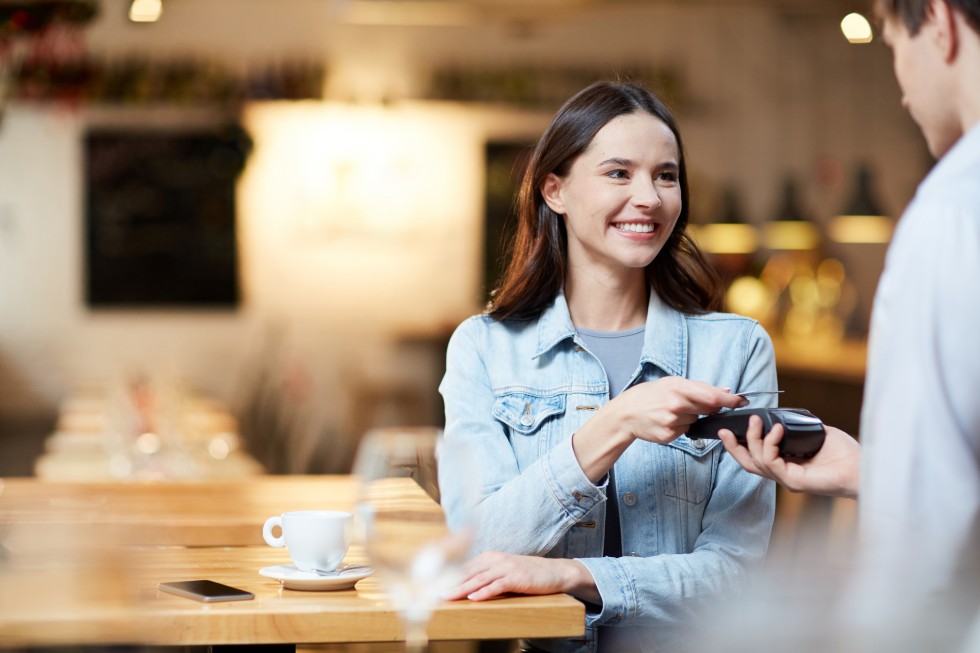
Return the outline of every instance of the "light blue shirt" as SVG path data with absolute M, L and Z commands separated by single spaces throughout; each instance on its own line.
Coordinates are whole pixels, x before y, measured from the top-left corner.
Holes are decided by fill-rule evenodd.
M 620 499 L 624 557 L 602 558 L 607 485 L 594 485 L 581 470 L 571 447 L 571 435 L 610 399 L 605 371 L 577 335 L 562 294 L 535 320 L 498 322 L 484 315 L 470 317 L 455 331 L 448 348 L 446 374 L 440 386 L 446 408 L 445 438 L 463 443 L 482 464 L 484 498 L 477 511 L 477 549 L 578 559 L 590 570 L 602 599 L 601 607 L 587 606 L 586 637 L 566 640 L 536 640 L 535 646 L 554 651 L 596 651 L 598 627 L 640 628 L 643 651 L 667 651 L 683 643 L 712 600 L 733 601 L 735 590 L 767 549 L 774 514 L 775 488 L 772 482 L 746 472 L 727 455 L 717 440 L 691 440 L 684 436 L 665 446 L 636 440 L 622 455 L 614 467 Z M 667 306 L 651 291 L 642 353 L 634 376 L 640 383 L 668 376 L 686 377 L 739 391 L 777 388 L 773 349 L 769 337 L 755 321 L 731 314 L 685 315 Z M 461 480 L 451 464 L 440 466 L 440 491 L 451 528 L 461 523 Z
M 899 223 L 889 250 L 873 307 L 867 376 L 860 433 L 863 449 L 859 520 L 862 550 L 854 592 L 846 609 L 848 616 L 867 621 L 872 628 L 890 630 L 918 614 L 958 582 L 966 562 L 977 572 L 980 556 L 976 539 L 980 518 L 980 126 L 979 122 L 938 162 L 920 186 Z M 944 610 L 960 607 L 962 596 L 948 597 Z

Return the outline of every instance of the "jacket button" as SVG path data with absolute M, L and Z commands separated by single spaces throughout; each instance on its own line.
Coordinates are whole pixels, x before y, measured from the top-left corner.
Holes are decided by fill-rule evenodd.
M 697 450 L 702 450 L 704 449 L 706 445 L 704 441 L 700 438 L 698 438 L 693 440 L 693 444 Z
M 571 494 L 577 501 L 580 505 L 587 509 L 591 509 L 595 503 L 594 499 L 579 492 L 575 491 Z
M 630 506 L 634 506 L 637 502 L 637 498 L 635 494 L 631 492 L 628 492 L 623 495 L 623 501 L 625 505 Z
M 639 555 L 637 552 L 633 551 L 626 554 L 630 557 L 639 557 Z
M 521 417 L 520 422 L 523 426 L 531 426 L 534 422 L 534 418 L 530 415 L 526 414 Z

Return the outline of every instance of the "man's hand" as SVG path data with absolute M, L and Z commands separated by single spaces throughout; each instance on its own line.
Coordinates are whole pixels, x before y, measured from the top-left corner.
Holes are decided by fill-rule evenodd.
M 751 416 L 745 446 L 738 444 L 733 433 L 726 429 L 719 430 L 719 436 L 726 449 L 743 468 L 752 473 L 777 481 L 793 492 L 804 492 L 857 499 L 860 474 L 861 447 L 849 434 L 837 428 L 826 426 L 826 437 L 823 445 L 814 457 L 801 462 L 789 462 L 780 457 L 778 446 L 784 435 L 783 427 L 777 424 L 763 439 L 761 418 Z

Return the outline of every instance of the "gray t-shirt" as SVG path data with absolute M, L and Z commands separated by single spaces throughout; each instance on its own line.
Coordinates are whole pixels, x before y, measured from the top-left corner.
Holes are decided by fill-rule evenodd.
M 637 368 L 643 345 L 645 326 L 626 331 L 608 332 L 585 329 L 578 329 L 579 334 L 591 352 L 598 358 L 606 373 L 609 383 L 610 399 L 614 398 L 623 391 Z
M 643 344 L 645 326 L 632 330 L 617 332 L 605 332 L 583 329 L 577 330 L 588 348 L 599 360 L 606 372 L 610 391 L 610 400 L 624 391 L 638 365 Z M 619 498 L 615 486 L 615 475 L 611 468 L 609 478 L 605 535 L 603 556 L 622 557 L 622 545 L 618 502 Z M 618 629 L 607 627 L 601 629 L 599 640 L 600 653 L 611 652 L 619 653 L 640 649 L 635 629 Z
M 608 379 L 611 399 L 624 391 L 638 365 L 643 344 L 645 326 L 636 329 L 619 332 L 606 332 L 583 329 L 577 330 L 589 350 L 597 357 L 605 370 Z M 612 468 L 609 473 L 609 478 L 605 537 L 603 555 L 611 557 L 622 557 L 622 548 L 618 502 L 619 498 L 615 488 L 615 478 Z M 641 650 L 637 629 L 632 628 L 603 627 L 599 636 L 599 653 L 624 653 Z

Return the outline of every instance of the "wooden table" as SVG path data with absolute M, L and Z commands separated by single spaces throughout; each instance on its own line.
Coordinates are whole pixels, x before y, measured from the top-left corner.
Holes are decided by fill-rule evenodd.
M 376 575 L 363 579 L 351 591 L 311 592 L 282 589 L 278 581 L 258 575 L 261 567 L 289 562 L 285 552 L 264 547 L 151 548 L 117 552 L 111 557 L 89 557 L 85 564 L 55 563 L 43 555 L 18 556 L 0 566 L 0 638 L 5 646 L 48 646 L 94 644 L 216 645 L 223 644 L 278 644 L 398 641 L 404 637 L 398 615 L 389 607 Z M 482 603 L 460 601 L 442 604 L 435 612 L 429 631 L 432 640 L 507 638 L 580 635 L 584 628 L 583 604 L 564 595 L 510 597 Z M 206 605 L 157 591 L 159 581 L 207 578 L 254 592 L 255 600 Z M 346 561 L 364 562 L 364 556 L 354 549 Z
M 165 546 L 235 546 L 263 544 L 262 525 L 268 517 L 292 510 L 314 509 L 351 510 L 355 501 L 355 486 L 351 477 L 342 475 L 276 476 L 269 475 L 226 481 L 185 482 L 79 483 L 58 483 L 29 478 L 6 478 L 0 490 L 0 524 L 8 524 L 3 540 L 8 549 L 44 547 L 70 531 L 76 545 L 95 545 L 106 542 L 122 545 Z M 431 501 L 419 490 L 419 501 Z
M 259 568 L 289 562 L 286 551 L 261 545 L 261 525 L 267 517 L 287 510 L 310 508 L 351 509 L 355 494 L 354 480 L 346 476 L 263 477 L 227 483 L 54 484 L 28 479 L 7 479 L 0 487 L 0 541 L 8 550 L 0 563 L 0 642 L 9 646 L 54 646 L 80 644 L 148 644 L 161 645 L 329 643 L 397 641 L 403 637 L 401 625 L 375 575 L 359 581 L 352 591 L 308 592 L 283 589 L 276 580 L 259 575 Z M 436 609 L 429 632 L 432 640 L 578 636 L 584 631 L 584 606 L 565 594 L 534 597 L 518 596 L 480 603 L 461 601 L 442 604 Z M 255 600 L 207 605 L 157 592 L 159 581 L 208 578 L 254 592 Z M 425 509 L 441 510 L 410 478 L 405 483 L 406 500 Z M 366 563 L 362 550 L 354 546 L 345 561 Z

